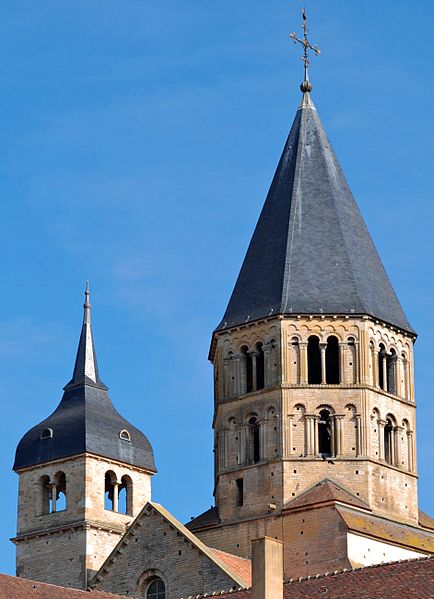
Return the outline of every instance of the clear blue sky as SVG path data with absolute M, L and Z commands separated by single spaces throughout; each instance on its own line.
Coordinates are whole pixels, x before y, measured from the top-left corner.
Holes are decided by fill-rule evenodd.
M 84 281 L 91 280 L 94 330 L 101 374 L 119 411 L 150 436 L 159 470 L 153 481 L 154 498 L 184 521 L 212 504 L 212 371 L 206 359 L 212 330 L 221 318 L 297 106 L 302 69 L 299 50 L 288 41 L 288 33 L 299 28 L 301 3 L 281 1 L 205 0 L 85 0 L 5 0 L 1 3 L 0 38 L 1 261 L 0 332 L 1 472 L 0 571 L 14 572 L 14 547 L 8 540 L 15 532 L 17 477 L 11 470 L 15 447 L 22 434 L 54 409 L 71 374 L 81 323 Z M 308 1 L 312 41 L 319 43 L 323 55 L 312 59 L 313 98 L 408 317 L 420 336 L 416 345 L 420 507 L 434 514 L 432 424 L 434 417 L 432 394 L 433 234 L 432 183 L 432 56 L 430 52 L 434 6 L 433 1 Z

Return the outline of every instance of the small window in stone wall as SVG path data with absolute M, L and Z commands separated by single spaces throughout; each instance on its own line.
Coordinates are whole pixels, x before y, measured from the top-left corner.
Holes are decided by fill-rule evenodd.
M 125 429 L 123 429 L 120 433 L 119 435 L 122 440 L 126 441 L 131 442 L 131 437 L 129 432 Z
M 164 582 L 161 578 L 156 578 L 151 581 L 147 589 L 146 594 L 146 599 L 166 599 L 166 590 Z

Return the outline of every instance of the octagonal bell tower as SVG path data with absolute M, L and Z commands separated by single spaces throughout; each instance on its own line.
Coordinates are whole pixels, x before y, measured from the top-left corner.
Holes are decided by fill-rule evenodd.
M 91 579 L 123 535 L 128 525 L 151 497 L 151 477 L 156 472 L 152 448 L 145 435 L 121 416 L 115 408 L 99 375 L 91 326 L 89 292 L 87 287 L 83 322 L 72 379 L 64 388 L 62 400 L 52 414 L 25 434 L 17 446 L 14 469 L 19 476 L 19 490 L 17 535 L 13 540 L 16 545 L 17 576 L 68 587 L 86 589 Z
M 277 515 L 289 502 L 320 481 L 328 478 L 344 486 L 361 504 L 379 515 L 417 525 L 418 519 L 415 444 L 415 409 L 413 385 L 413 344 L 416 337 L 400 305 L 310 97 L 310 85 L 306 80 L 302 86 L 303 96 L 223 320 L 213 334 L 210 356 L 215 371 L 215 486 L 216 508 L 221 525 Z

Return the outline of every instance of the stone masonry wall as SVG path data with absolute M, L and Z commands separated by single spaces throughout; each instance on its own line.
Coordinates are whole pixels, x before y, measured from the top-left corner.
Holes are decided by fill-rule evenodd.
M 100 573 L 102 579 L 93 581 L 95 588 L 134 597 L 144 597 L 148 585 L 154 576 L 158 576 L 164 581 L 166 588 L 166 599 L 200 595 L 218 590 L 228 590 L 236 586 L 233 580 L 175 529 L 159 514 L 151 510 L 148 515 L 144 515 L 141 519 L 125 537 L 125 543 L 119 549 L 119 553 L 113 556 Z

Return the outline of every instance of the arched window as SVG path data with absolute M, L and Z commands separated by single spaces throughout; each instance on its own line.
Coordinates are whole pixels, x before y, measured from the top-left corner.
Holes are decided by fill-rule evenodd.
M 252 358 L 246 345 L 241 348 L 241 354 L 243 358 L 244 362 L 245 378 L 245 386 L 244 393 L 250 393 L 253 389 L 253 377 Z
M 256 346 L 256 389 L 258 390 L 263 389 L 265 384 L 264 361 L 264 356 L 263 347 L 262 343 L 257 343 Z
M 115 473 L 111 471 L 107 471 L 105 475 L 105 483 L 104 504 L 104 508 L 108 510 L 114 511 L 118 511 L 118 487 Z
M 387 389 L 389 393 L 396 394 L 396 374 L 397 356 L 395 350 L 391 349 L 390 353 L 386 357 L 387 379 Z
M 52 500 L 52 511 L 62 511 L 66 510 L 67 505 L 66 486 L 66 477 L 64 472 L 58 472 L 54 478 L 55 494 L 54 501 Z M 53 494 L 54 494 L 54 489 L 52 490 Z
M 150 583 L 147 588 L 146 593 L 146 599 L 166 599 L 166 591 L 164 582 L 161 578 L 155 577 Z
M 331 424 L 330 414 L 328 410 L 323 409 L 320 413 L 320 419 L 318 425 L 318 431 L 319 453 L 324 457 L 330 457 L 332 453 L 332 449 Z
M 380 344 L 379 348 L 378 357 L 378 384 L 381 389 L 385 390 L 386 388 L 386 379 L 385 381 L 383 362 L 386 358 L 386 352 L 385 348 L 383 344 Z
M 129 515 L 133 515 L 133 485 L 132 480 L 129 476 L 125 475 L 121 478 L 121 482 L 119 488 L 118 511 L 121 513 Z
M 390 464 L 394 463 L 393 462 L 393 424 L 390 418 L 388 418 L 384 427 L 384 447 L 385 461 Z
M 308 339 L 308 346 L 307 350 L 308 356 L 308 384 L 321 384 L 321 354 L 319 344 L 319 338 L 316 336 L 310 336 Z
M 40 514 L 49 514 L 51 510 L 50 507 L 51 493 L 51 489 L 50 478 L 45 475 L 39 479 L 40 495 L 40 506 L 39 510 Z
M 249 424 L 249 463 L 252 464 L 260 462 L 260 442 L 259 425 L 256 417 L 251 417 L 248 422 Z
M 339 352 L 339 347 L 338 340 L 335 336 L 331 336 L 327 339 L 326 356 L 326 384 L 339 384 L 340 382 Z

